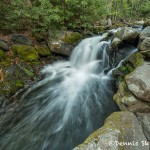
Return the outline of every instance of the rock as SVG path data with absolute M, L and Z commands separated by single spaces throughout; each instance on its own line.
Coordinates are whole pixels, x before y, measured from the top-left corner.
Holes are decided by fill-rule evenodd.
M 0 49 L 7 51 L 9 50 L 9 46 L 8 45 L 5 41 L 1 40 L 0 41 Z
M 16 56 L 18 56 L 21 60 L 22 61 L 29 62 L 33 62 L 38 61 L 39 57 L 38 53 L 34 47 L 26 45 L 22 45 L 14 44 L 16 45 L 12 45 L 12 50 Z
M 125 42 L 136 45 L 138 40 L 139 34 L 136 30 L 130 27 L 124 27 L 119 29 L 117 29 L 119 30 L 115 33 L 116 37 L 120 39 Z
M 44 46 L 43 47 L 39 46 L 35 46 L 35 48 L 36 50 L 40 57 L 41 56 L 50 56 L 51 54 L 51 52 L 48 47 Z
M 149 20 L 145 21 L 145 22 L 143 26 L 145 29 L 145 27 L 150 26 L 150 20 Z
M 139 52 L 140 50 L 142 54 L 146 57 L 150 57 L 150 37 L 149 37 L 145 39 L 138 45 Z
M 136 68 L 135 71 L 134 71 L 125 77 L 125 80 L 127 84 L 130 91 L 137 97 L 144 101 L 146 101 L 150 102 L 150 80 L 149 76 L 150 70 L 150 64 L 148 63 L 149 64 L 145 64 Z
M 120 38 L 114 37 L 116 38 L 113 38 L 112 42 L 112 46 L 115 50 L 119 50 L 117 49 L 120 48 L 123 44 L 122 40 L 118 39 Z
M 113 97 L 113 98 L 116 102 L 120 109 L 120 110 L 124 111 L 127 110 L 125 111 L 130 111 L 136 113 L 145 113 L 150 112 L 150 106 L 147 104 L 143 102 L 142 102 L 135 97 L 129 90 L 125 82 L 122 82 L 119 87 L 118 91 L 117 92 Z
M 139 44 L 138 49 L 141 51 L 150 51 L 150 37 L 149 37 L 145 39 Z
M 11 65 L 10 63 L 9 67 L 3 68 L 3 74 L 4 78 L 3 81 L 0 82 L 0 95 L 2 95 L 8 97 L 9 97 L 14 94 L 21 88 L 23 88 L 25 83 L 29 80 L 32 81 L 30 80 L 34 77 L 34 73 L 32 67 L 29 66 L 24 63 L 20 63 L 16 65 L 15 64 Z
M 135 21 L 134 24 L 139 25 L 143 25 L 145 23 L 142 19 L 141 21 Z
M 140 34 L 140 40 L 143 40 L 149 37 L 150 37 L 150 26 L 146 26 L 148 27 L 144 28 Z
M 126 111 L 122 112 L 116 112 L 112 114 L 107 118 L 103 127 L 97 130 L 88 137 L 84 143 L 73 149 L 76 150 L 123 150 L 121 149 L 126 150 L 132 149 L 137 150 L 149 150 L 149 145 L 145 145 L 142 143 L 148 143 L 148 142 L 144 134 L 143 134 L 141 126 L 138 121 L 136 117 L 133 113 Z
M 150 113 L 140 113 L 142 114 L 138 114 L 138 119 L 140 122 L 142 126 L 143 130 L 143 131 L 145 135 L 149 142 L 150 140 Z
M 77 32 L 64 31 L 62 32 L 56 33 L 56 35 L 54 35 L 55 37 L 55 40 L 54 38 L 54 37 L 51 38 L 54 39 L 54 40 L 49 40 L 49 47 L 52 52 L 63 55 L 68 56 L 72 53 L 71 52 L 79 40 L 81 40 L 82 36 L 81 34 Z
M 114 70 L 113 71 L 112 73 L 116 83 L 117 88 L 118 87 L 120 83 L 124 81 L 125 76 L 132 72 L 135 68 L 143 64 L 144 63 L 143 56 L 143 55 L 137 52 L 135 53 L 134 53 L 127 58 L 127 59 L 122 62 L 121 66 Z
M 27 37 L 21 34 L 14 34 L 12 35 L 11 36 L 11 40 L 12 40 L 14 44 L 18 44 L 31 45 L 33 44 L 31 40 Z

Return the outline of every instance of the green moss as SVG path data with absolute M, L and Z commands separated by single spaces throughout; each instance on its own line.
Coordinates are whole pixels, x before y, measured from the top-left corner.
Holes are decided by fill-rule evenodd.
M 79 33 L 77 32 L 73 32 L 65 36 L 62 40 L 64 42 L 69 44 L 73 44 L 79 41 L 82 37 L 83 36 Z
M 14 50 L 15 55 L 16 55 L 22 59 L 20 60 L 32 62 L 33 61 L 38 61 L 39 56 L 34 47 L 25 45 L 13 45 L 12 48 L 13 52 Z
M 19 80 L 17 80 L 15 84 L 15 86 L 19 88 L 24 86 L 24 85 L 23 81 Z
M 40 56 L 50 56 L 51 54 L 51 53 L 48 47 L 42 47 L 36 46 L 35 48 L 37 52 Z
M 19 64 L 19 68 L 28 76 L 31 77 L 35 76 L 34 75 L 33 71 L 31 71 L 23 67 L 22 68 Z
M 137 52 L 133 54 L 129 57 L 128 62 L 129 60 L 130 64 L 131 62 L 134 67 L 135 68 L 139 66 L 144 64 L 143 57 L 143 55 L 138 52 Z
M 6 56 L 5 52 L 2 50 L 0 50 L 0 60 L 3 60 Z

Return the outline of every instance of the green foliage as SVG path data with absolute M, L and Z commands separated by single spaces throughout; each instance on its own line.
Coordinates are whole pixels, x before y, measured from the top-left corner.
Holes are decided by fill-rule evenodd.
M 109 16 L 112 20 L 127 19 L 131 18 L 132 19 L 142 17 L 148 17 L 150 13 L 150 0 L 93 0 L 95 1 L 87 0 L 6 0 L 8 1 L 2 0 L 0 3 L 1 8 L 0 11 L 0 21 L 1 19 L 0 28 L 5 29 L 13 30 L 15 29 L 20 30 L 27 29 L 31 30 L 32 29 L 36 32 L 48 31 L 49 29 L 53 29 L 65 27 L 69 29 L 80 28 L 92 28 L 94 23 L 97 21 L 101 22 L 100 21 L 107 18 Z

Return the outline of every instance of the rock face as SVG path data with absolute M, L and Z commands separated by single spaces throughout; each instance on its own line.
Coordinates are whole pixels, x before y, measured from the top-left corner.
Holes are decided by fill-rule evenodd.
M 12 40 L 14 44 L 18 44 L 31 45 L 33 44 L 31 40 L 25 36 L 20 34 L 14 34 L 12 35 L 11 36 L 11 40 Z
M 141 113 L 139 114 L 138 115 L 138 119 L 140 122 L 142 126 L 143 131 L 145 135 L 149 142 L 150 140 L 150 113 Z
M 150 77 L 149 79 L 150 75 L 150 63 L 147 63 L 143 65 L 138 67 L 137 69 L 136 67 L 136 70 L 127 76 L 126 77 L 125 79 L 128 87 L 131 92 L 137 97 L 143 100 L 143 101 L 147 101 L 150 102 Z
M 137 40 L 138 40 L 139 34 L 135 29 L 128 27 L 124 27 L 119 29 L 118 30 L 115 35 L 117 36 L 115 37 L 117 37 L 123 41 L 128 42 L 126 43 L 136 44 Z
M 119 87 L 118 91 L 114 96 L 113 98 L 116 102 L 120 109 L 120 110 L 125 111 L 130 111 L 136 113 L 149 113 L 150 111 L 150 106 L 146 103 L 142 102 L 135 97 L 129 90 L 126 83 L 124 82 L 122 82 Z
M 82 37 L 80 33 L 76 32 L 73 32 L 65 31 L 63 32 L 55 33 L 54 37 L 52 37 L 53 38 L 55 39 L 53 40 L 52 41 L 50 36 L 49 45 L 49 46 L 52 52 L 63 55 L 68 56 L 72 53 L 71 52 L 79 40 L 81 40 Z
M 150 37 L 150 26 L 146 26 L 148 27 L 144 28 L 140 34 L 140 39 L 143 40 L 149 37 Z
M 137 150 L 149 150 L 149 146 L 147 145 L 143 145 L 143 141 L 147 143 L 149 143 L 148 142 L 146 138 L 136 117 L 133 113 L 126 111 L 124 112 L 117 112 L 113 113 L 110 117 L 107 118 L 105 123 L 104 126 L 93 133 L 88 137 L 84 143 L 73 149 L 76 150 L 123 150 L 121 149 L 126 150 L 132 149 Z

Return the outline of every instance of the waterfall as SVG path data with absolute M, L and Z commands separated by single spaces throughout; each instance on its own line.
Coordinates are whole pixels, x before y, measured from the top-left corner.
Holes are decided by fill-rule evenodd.
M 97 37 L 88 38 L 81 41 L 74 50 L 69 61 L 63 62 L 58 62 L 51 65 L 45 66 L 43 70 L 41 71 L 42 79 L 29 88 L 27 92 L 22 96 L 20 110 L 17 115 L 22 115 L 21 121 L 16 124 L 5 136 L 0 146 L 2 150 L 70 150 L 85 140 L 89 134 L 90 134 L 95 130 L 103 125 L 104 121 L 110 114 L 118 109 L 112 98 L 114 93 L 113 82 L 111 71 L 116 65 L 111 65 L 109 54 L 111 44 L 110 40 L 106 41 L 100 41 L 104 36 L 95 36 Z

